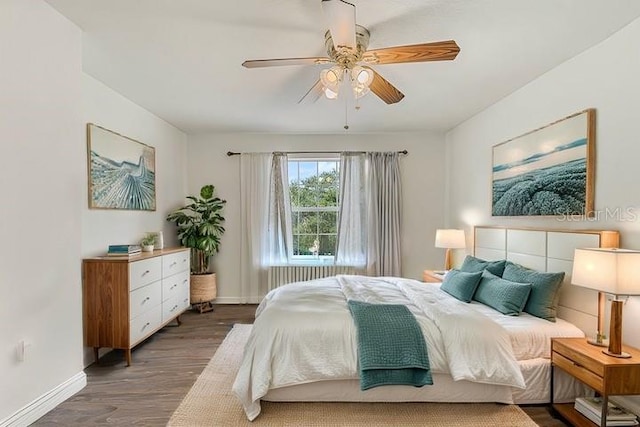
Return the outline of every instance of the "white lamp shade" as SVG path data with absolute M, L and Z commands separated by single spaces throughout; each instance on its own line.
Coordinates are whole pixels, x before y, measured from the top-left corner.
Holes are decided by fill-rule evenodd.
M 466 246 L 464 230 L 452 229 L 438 229 L 436 232 L 435 247 L 442 248 L 458 249 L 467 247 Z
M 620 249 L 609 249 L 589 248 L 587 249 L 576 249 L 574 255 L 572 277 L 572 284 L 579 286 L 594 289 L 606 293 L 616 295 L 640 295 L 640 251 Z

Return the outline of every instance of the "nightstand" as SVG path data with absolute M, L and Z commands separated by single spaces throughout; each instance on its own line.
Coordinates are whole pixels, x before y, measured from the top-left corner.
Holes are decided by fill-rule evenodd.
M 640 350 L 623 345 L 623 350 L 631 354 L 631 358 L 625 359 L 608 356 L 602 352 L 603 348 L 588 344 L 585 338 L 553 338 L 551 344 L 551 361 L 552 365 L 551 380 L 551 402 L 555 410 L 564 418 L 575 426 L 595 426 L 592 422 L 575 410 L 573 404 L 553 404 L 554 387 L 553 382 L 553 369 L 557 367 L 592 388 L 602 396 L 603 408 L 607 407 L 609 395 L 635 395 L 640 394 Z M 606 414 L 603 410 L 601 417 L 601 427 L 606 426 Z
M 433 270 L 425 270 L 423 271 L 422 280 L 423 282 L 432 283 L 441 283 L 444 277 L 444 275 L 442 271 L 437 272 Z

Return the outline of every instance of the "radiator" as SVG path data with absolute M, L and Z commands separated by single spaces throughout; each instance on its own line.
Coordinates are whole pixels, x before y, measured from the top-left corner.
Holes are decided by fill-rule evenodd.
M 306 266 L 302 265 L 300 266 L 273 266 L 269 267 L 268 276 L 268 289 L 271 290 L 288 283 L 311 280 L 316 279 L 333 276 L 340 274 L 357 274 L 359 270 L 352 266 L 340 266 L 330 265 Z

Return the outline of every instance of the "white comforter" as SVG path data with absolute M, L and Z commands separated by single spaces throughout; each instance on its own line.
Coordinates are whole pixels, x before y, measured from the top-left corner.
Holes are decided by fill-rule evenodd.
M 525 388 L 524 380 L 513 353 L 509 337 L 503 328 L 465 303 L 456 300 L 436 287 L 408 279 L 355 276 L 339 276 L 314 281 L 289 284 L 270 292 L 258 307 L 255 323 L 245 349 L 243 360 L 232 389 L 242 402 L 248 418 L 253 421 L 260 412 L 260 400 L 270 389 L 325 380 L 358 379 L 356 330 L 347 305 L 349 299 L 377 303 L 406 304 L 416 318 L 423 331 L 427 345 L 431 368 L 433 373 L 449 373 L 455 381 L 461 380 Z

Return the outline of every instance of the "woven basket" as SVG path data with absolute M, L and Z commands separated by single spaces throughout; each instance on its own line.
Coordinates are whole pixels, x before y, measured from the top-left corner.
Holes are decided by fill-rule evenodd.
M 208 273 L 210 274 L 198 275 L 191 275 L 190 280 L 190 302 L 193 304 L 211 301 L 215 299 L 217 295 L 216 277 L 215 273 Z

